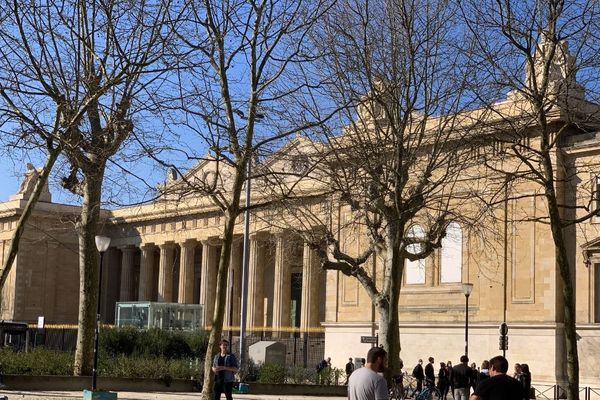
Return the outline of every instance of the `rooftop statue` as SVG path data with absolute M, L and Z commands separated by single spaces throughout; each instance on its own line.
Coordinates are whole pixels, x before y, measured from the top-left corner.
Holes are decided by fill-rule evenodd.
M 35 168 L 32 163 L 26 163 L 26 172 L 24 173 L 24 177 L 16 194 L 10 197 L 11 200 L 28 199 L 34 191 L 35 186 L 42 171 L 42 168 L 38 169 Z M 38 200 L 42 202 L 51 202 L 51 195 L 46 182 Z

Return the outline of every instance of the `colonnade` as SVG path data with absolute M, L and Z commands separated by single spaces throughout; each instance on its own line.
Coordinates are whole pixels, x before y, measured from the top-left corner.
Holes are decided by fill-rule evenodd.
M 114 302 L 140 301 L 176 302 L 183 304 L 199 304 L 203 306 L 204 328 L 210 328 L 215 307 L 217 273 L 222 242 L 217 238 L 190 239 L 177 243 L 173 241 L 161 243 L 143 243 L 139 246 L 109 247 L 105 261 L 106 273 L 103 280 L 107 288 L 102 300 L 104 315 L 110 316 L 114 311 Z M 268 330 L 276 335 L 297 327 L 302 332 L 319 327 L 324 316 L 320 314 L 320 303 L 325 301 L 324 291 L 325 287 L 324 273 L 320 270 L 317 255 L 305 244 L 286 233 L 258 233 L 251 235 L 248 274 L 247 326 L 249 331 Z M 225 324 L 237 328 L 240 324 L 242 273 L 242 240 L 238 236 L 232 245 L 230 265 L 228 272 L 228 288 L 226 297 Z M 114 287 L 116 281 L 114 275 L 118 275 L 118 291 Z

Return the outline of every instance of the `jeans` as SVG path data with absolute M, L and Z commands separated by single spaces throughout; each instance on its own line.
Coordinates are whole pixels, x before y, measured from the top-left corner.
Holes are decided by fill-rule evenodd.
M 454 393 L 454 399 L 457 400 L 468 400 L 470 395 L 470 388 L 466 387 L 468 388 L 455 388 Z
M 218 400 L 221 398 L 221 394 L 224 392 L 227 400 L 232 400 L 232 390 L 233 382 L 225 382 L 215 381 L 214 388 L 214 400 Z

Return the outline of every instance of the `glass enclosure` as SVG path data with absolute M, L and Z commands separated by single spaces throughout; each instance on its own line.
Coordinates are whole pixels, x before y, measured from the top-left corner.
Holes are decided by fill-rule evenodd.
M 117 327 L 131 326 L 143 329 L 155 328 L 171 330 L 197 330 L 201 328 L 202 324 L 202 306 L 197 304 L 187 304 L 154 302 L 116 302 L 116 308 L 115 323 Z

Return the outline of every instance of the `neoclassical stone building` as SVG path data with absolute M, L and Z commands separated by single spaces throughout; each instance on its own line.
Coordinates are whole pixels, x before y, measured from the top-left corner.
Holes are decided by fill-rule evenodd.
M 527 182 L 514 182 L 512 194 L 494 210 L 494 217 L 480 222 L 498 227 L 485 239 L 457 222 L 451 222 L 441 248 L 425 260 L 407 262 L 400 298 L 401 356 L 409 369 L 420 358 L 434 356 L 436 361 L 457 360 L 464 350 L 465 306 L 462 284 L 470 281 L 475 286 L 469 300 L 469 357 L 478 363 L 498 353 L 498 325 L 505 320 L 509 327 L 509 348 L 506 354 L 511 362 L 528 362 L 537 382 L 554 382 L 563 378 L 565 361 L 561 285 L 556 265 L 550 226 L 537 218 L 545 213 L 545 204 L 537 186 Z M 149 204 L 103 212 L 103 232 L 113 240 L 104 260 L 102 315 L 106 322 L 113 322 L 116 301 L 152 301 L 202 305 L 204 316 L 213 315 L 216 273 L 221 248 L 222 214 L 209 199 L 197 196 L 178 196 L 177 191 L 165 190 L 165 195 Z M 278 214 L 267 209 L 253 212 L 251 219 L 247 324 L 250 331 L 264 331 L 275 337 L 316 332 L 325 334 L 325 352 L 336 367 L 343 367 L 348 357 L 364 357 L 371 344 L 360 343 L 360 337 L 378 334 L 378 320 L 371 300 L 356 279 L 335 271 L 321 271 L 319 259 L 306 243 L 290 229 L 272 223 Z M 78 282 L 77 243 L 72 224 L 78 212 L 78 207 L 52 203 L 48 192 L 38 205 L 28 225 L 12 273 L 2 293 L 2 318 L 32 322 L 44 314 L 47 323 L 76 323 L 77 315 Z M 575 285 L 582 384 L 600 385 L 600 263 L 600 219 L 596 217 L 567 228 L 567 240 Z M 582 215 L 587 206 L 599 207 L 600 137 L 592 122 L 573 126 L 556 151 L 557 189 L 572 218 Z M 240 325 L 240 312 L 243 218 L 239 218 L 232 252 L 225 322 L 235 328 Z M 0 244 L 6 249 L 27 196 L 26 187 L 0 206 Z M 217 179 L 211 162 L 203 161 L 186 173 L 186 179 Z M 331 214 L 331 222 L 342 226 L 348 210 L 334 202 L 326 209 L 317 201 L 311 207 Z M 506 101 L 497 104 L 501 112 L 514 115 L 523 110 L 523 101 L 511 93 Z M 348 229 L 342 235 L 347 246 L 361 247 L 359 235 Z M 596 106 L 579 99 L 579 109 L 584 116 L 598 111 Z M 472 177 L 465 184 L 490 177 L 476 174 L 481 166 L 472 166 L 464 173 Z M 275 154 L 270 162 L 285 168 L 297 168 Z M 551 123 L 562 125 L 568 118 L 558 108 Z M 374 257 L 371 266 L 375 277 L 381 269 L 381 261 Z M 281 151 L 302 151 L 301 139 Z M 165 188 L 178 188 L 179 181 L 166 181 Z M 477 109 L 469 114 L 476 121 L 483 112 Z M 252 195 L 259 198 L 265 194 L 258 190 Z M 209 318 L 204 318 L 204 328 L 209 328 Z M 529 140 L 537 140 L 534 132 Z

